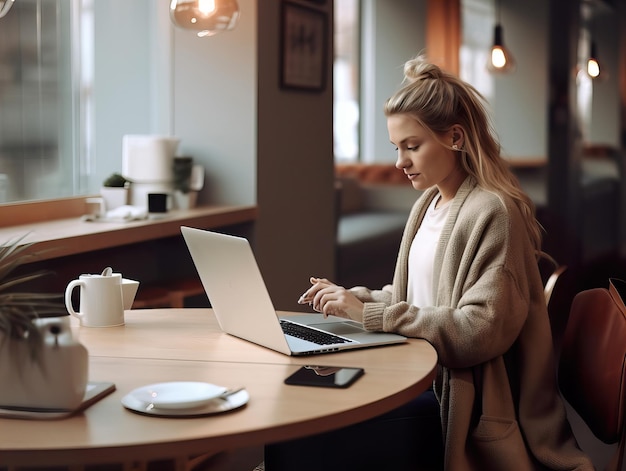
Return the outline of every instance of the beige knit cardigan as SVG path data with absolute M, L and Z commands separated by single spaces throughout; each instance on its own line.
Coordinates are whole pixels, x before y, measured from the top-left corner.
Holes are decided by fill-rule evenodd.
M 368 330 L 393 332 L 430 341 L 438 353 L 439 366 L 434 388 L 440 403 L 445 447 L 445 469 L 450 471 L 467 470 L 592 470 L 592 464 L 580 450 L 572 434 L 556 384 L 555 367 L 550 326 L 535 251 L 528 237 L 522 215 L 511 199 L 480 188 L 469 176 L 459 189 L 452 203 L 435 255 L 433 290 L 434 306 L 411 306 L 406 301 L 409 248 L 429 204 L 437 194 L 436 188 L 429 189 L 417 200 L 410 214 L 401 244 L 392 285 L 376 291 L 357 286 L 351 290 L 365 303 L 364 324 Z

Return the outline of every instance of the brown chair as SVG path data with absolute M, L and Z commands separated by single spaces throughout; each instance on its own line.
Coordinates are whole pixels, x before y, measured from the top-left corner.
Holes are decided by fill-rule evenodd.
M 608 289 L 596 288 L 580 292 L 573 299 L 565 332 L 562 343 L 558 371 L 559 386 L 564 397 L 579 415 L 598 439 L 607 444 L 619 444 L 606 471 L 617 471 L 622 469 L 624 446 L 626 379 L 626 308 L 622 299 L 626 299 L 626 282 L 611 278 Z
M 558 265 L 555 269 L 550 275 L 545 283 L 544 288 L 544 292 L 546 303 L 549 309 L 552 300 L 552 296 L 556 286 L 559 282 L 563 273 L 567 270 L 567 266 L 563 265 Z
M 185 298 L 206 294 L 200 279 L 196 276 L 191 276 L 193 277 L 177 279 L 161 283 L 152 284 L 143 286 L 141 284 L 133 305 L 133 309 L 148 308 L 183 308 L 185 303 Z
M 544 285 L 544 294 L 550 320 L 555 351 L 558 353 L 560 349 L 560 343 L 563 336 L 569 313 L 571 302 L 576 292 L 573 283 L 573 273 L 571 273 L 566 265 L 559 264 L 554 258 L 545 252 L 541 252 L 541 256 L 538 262 L 541 275 Z
M 554 258 L 545 252 L 541 252 L 541 257 L 539 261 L 539 266 L 542 277 L 544 281 L 544 292 L 546 303 L 549 307 L 555 287 L 566 270 L 568 266 L 559 264 Z
M 191 277 L 172 281 L 163 286 L 166 286 L 169 292 L 170 302 L 171 307 L 176 308 L 183 308 L 185 298 L 206 294 L 200 278 L 196 276 Z
M 132 306 L 133 309 L 156 308 L 161 308 L 172 307 L 170 294 L 168 290 L 160 287 L 147 285 L 145 286 L 140 285 Z

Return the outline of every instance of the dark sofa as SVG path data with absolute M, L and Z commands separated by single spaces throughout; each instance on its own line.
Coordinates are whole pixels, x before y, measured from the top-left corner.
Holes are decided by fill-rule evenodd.
M 373 288 L 379 288 L 391 282 L 397 254 L 403 230 L 411 207 L 420 194 L 412 187 L 404 175 L 391 164 L 346 164 L 336 166 L 337 209 L 336 272 L 335 278 L 338 284 L 348 287 L 361 285 Z

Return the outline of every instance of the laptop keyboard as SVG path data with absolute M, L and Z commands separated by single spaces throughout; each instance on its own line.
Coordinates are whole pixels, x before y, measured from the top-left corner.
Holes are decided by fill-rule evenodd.
M 319 345 L 326 345 L 340 343 L 349 343 L 353 342 L 352 340 L 329 333 L 306 327 L 306 326 L 286 321 L 281 319 L 280 322 L 282 329 L 285 334 L 315 343 Z

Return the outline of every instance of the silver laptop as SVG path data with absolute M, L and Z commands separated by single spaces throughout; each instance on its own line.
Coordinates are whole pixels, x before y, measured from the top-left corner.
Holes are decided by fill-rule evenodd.
M 406 337 L 394 334 L 367 332 L 359 322 L 333 316 L 325 317 L 317 313 L 278 317 L 247 239 L 230 235 L 181 226 L 182 233 L 221 329 L 227 333 L 287 355 L 299 355 L 316 354 L 351 349 L 400 343 L 406 341 Z

